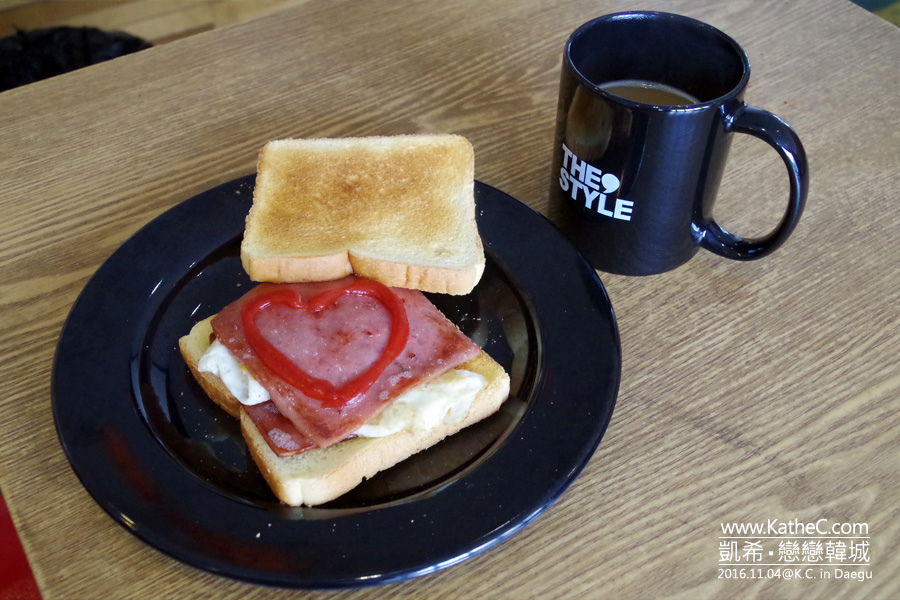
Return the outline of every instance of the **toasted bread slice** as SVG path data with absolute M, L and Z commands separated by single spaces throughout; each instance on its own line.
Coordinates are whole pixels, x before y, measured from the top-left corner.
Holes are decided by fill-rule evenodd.
M 483 274 L 485 258 L 475 219 L 474 192 L 474 154 L 471 144 L 461 136 L 447 134 L 329 139 L 288 139 L 269 142 L 260 152 L 252 207 L 248 215 L 240 254 L 244 268 L 253 281 L 290 282 L 333 280 L 353 273 L 380 281 L 387 285 L 458 295 L 470 292 Z
M 466 416 L 461 422 L 453 424 L 444 423 L 429 431 L 421 433 L 406 430 L 384 437 L 350 439 L 326 448 L 310 450 L 294 456 L 280 457 L 273 452 L 246 412 L 216 376 L 197 370 L 197 363 L 210 343 L 210 318 L 196 324 L 189 334 L 179 339 L 179 348 L 192 373 L 209 396 L 231 415 L 240 418 L 242 432 L 254 459 L 273 492 L 284 504 L 314 506 L 334 499 L 351 490 L 364 480 L 439 442 L 446 437 L 495 413 L 508 396 L 510 387 L 509 377 L 502 367 L 484 352 L 457 367 L 481 374 L 487 383 L 474 399 Z

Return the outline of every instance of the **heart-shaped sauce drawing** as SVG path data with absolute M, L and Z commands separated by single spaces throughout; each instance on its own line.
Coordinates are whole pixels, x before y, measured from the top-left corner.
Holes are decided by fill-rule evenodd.
M 309 397 L 321 401 L 325 407 L 339 407 L 368 390 L 381 374 L 399 355 L 406 345 L 409 335 L 409 325 L 406 311 L 401 300 L 390 288 L 374 280 L 358 279 L 345 286 L 326 290 L 304 300 L 296 290 L 289 288 L 278 288 L 255 298 L 244 306 L 241 312 L 241 318 L 248 343 L 263 363 L 274 373 Z M 269 307 L 280 306 L 317 313 L 335 306 L 340 298 L 348 295 L 366 296 L 380 303 L 388 312 L 391 319 L 390 332 L 387 344 L 381 355 L 367 370 L 340 386 L 336 386 L 329 381 L 312 376 L 297 365 L 262 334 L 257 324 L 257 317 Z

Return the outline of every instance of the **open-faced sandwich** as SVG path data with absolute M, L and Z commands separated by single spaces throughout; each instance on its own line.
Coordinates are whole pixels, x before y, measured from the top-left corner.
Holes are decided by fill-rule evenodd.
M 269 143 L 260 151 L 254 195 L 241 248 L 242 264 L 252 280 L 261 283 L 215 315 L 199 322 L 178 343 L 192 373 L 211 399 L 241 422 L 241 430 L 253 457 L 276 496 L 287 505 L 318 505 L 337 498 L 366 479 L 497 411 L 509 392 L 509 377 L 499 365 L 455 327 L 421 292 L 464 294 L 471 292 L 484 271 L 484 253 L 475 220 L 473 149 L 466 139 L 453 135 L 414 135 L 364 138 L 280 140 Z

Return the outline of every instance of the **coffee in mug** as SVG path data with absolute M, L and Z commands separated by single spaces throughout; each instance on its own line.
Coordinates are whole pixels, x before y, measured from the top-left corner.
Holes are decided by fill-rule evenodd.
M 661 83 L 643 80 L 622 80 L 601 84 L 600 89 L 621 98 L 647 104 L 678 106 L 697 104 L 699 100 L 685 92 L 674 87 Z
M 565 49 L 561 79 L 549 215 L 599 270 L 626 275 L 649 275 L 671 270 L 687 262 L 701 247 L 731 259 L 745 260 L 760 258 L 777 249 L 792 233 L 804 208 L 808 186 L 808 166 L 800 138 L 782 119 L 767 111 L 745 104 L 742 98 L 751 72 L 747 55 L 733 39 L 709 25 L 684 16 L 657 12 L 628 12 L 602 16 L 583 25 L 570 36 Z M 767 236 L 749 240 L 726 231 L 713 219 L 713 207 L 733 133 L 749 133 L 767 142 L 781 155 L 791 182 L 787 208 L 779 225 Z

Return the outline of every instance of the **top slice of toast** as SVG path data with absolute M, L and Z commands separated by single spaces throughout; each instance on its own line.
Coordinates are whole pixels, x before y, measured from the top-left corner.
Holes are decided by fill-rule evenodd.
M 260 151 L 253 203 L 248 216 L 241 251 L 242 264 L 253 281 L 293 282 L 335 279 L 353 273 L 378 280 L 387 285 L 452 294 L 470 293 L 483 273 L 485 258 L 475 219 L 474 192 L 474 154 L 471 144 L 461 136 L 446 134 L 324 139 L 287 139 L 270 142 Z

